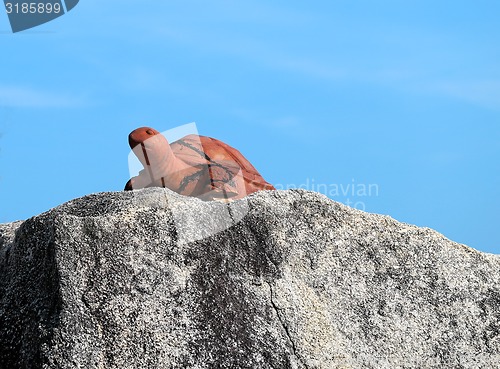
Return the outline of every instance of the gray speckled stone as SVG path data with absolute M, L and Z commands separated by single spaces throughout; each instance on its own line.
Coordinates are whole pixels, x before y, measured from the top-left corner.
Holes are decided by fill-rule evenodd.
M 25 221 L 0 225 L 0 368 L 86 368 L 418 368 L 499 368 L 500 356 L 500 256 L 482 253 L 451 241 L 435 231 L 398 222 L 389 217 L 356 211 L 315 193 L 297 190 L 261 192 L 229 205 L 184 197 L 163 189 L 148 189 L 139 191 L 96 194 L 77 199 Z

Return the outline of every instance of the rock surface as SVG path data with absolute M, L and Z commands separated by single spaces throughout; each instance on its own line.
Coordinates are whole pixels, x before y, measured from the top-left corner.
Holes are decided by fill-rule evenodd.
M 25 221 L 0 225 L 0 369 L 31 368 L 361 368 L 499 368 L 500 357 L 500 256 L 482 253 L 449 240 L 433 230 L 400 223 L 389 217 L 356 211 L 316 193 L 304 191 L 263 191 L 228 205 L 188 198 L 160 188 L 136 191 L 96 194 L 77 199 Z

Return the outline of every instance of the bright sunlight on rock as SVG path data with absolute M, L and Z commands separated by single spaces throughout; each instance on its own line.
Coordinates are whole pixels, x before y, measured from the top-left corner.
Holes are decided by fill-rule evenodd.
M 494 368 L 500 361 L 500 256 L 483 253 L 451 241 L 435 231 L 401 223 L 389 217 L 354 210 L 318 194 L 301 190 L 259 192 L 230 204 L 203 201 L 160 188 L 96 194 L 74 200 L 25 221 L 0 225 L 0 368 L 28 368 L 338 368 Z M 234 219 L 218 230 L 210 225 L 218 219 Z

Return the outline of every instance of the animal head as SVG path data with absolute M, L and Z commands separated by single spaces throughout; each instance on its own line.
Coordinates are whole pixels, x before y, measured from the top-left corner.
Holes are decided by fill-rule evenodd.
M 129 144 L 132 150 L 138 145 L 143 143 L 154 136 L 160 134 L 158 131 L 152 128 L 148 127 L 140 127 L 131 132 L 128 137 Z
M 141 127 L 129 133 L 129 144 L 135 154 L 145 169 L 151 180 L 153 181 L 163 177 L 166 171 L 167 161 L 175 159 L 168 153 L 171 153 L 169 144 L 166 138 L 155 129 L 148 127 Z

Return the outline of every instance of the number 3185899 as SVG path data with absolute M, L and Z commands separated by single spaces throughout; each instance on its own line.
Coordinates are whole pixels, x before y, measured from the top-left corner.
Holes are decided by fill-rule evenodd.
M 18 13 L 25 14 L 33 14 L 37 13 L 40 14 L 45 13 L 49 14 L 52 13 L 60 13 L 62 9 L 60 4 L 58 3 L 53 4 L 51 3 L 5 3 L 7 14 L 15 13 L 20 14 Z

